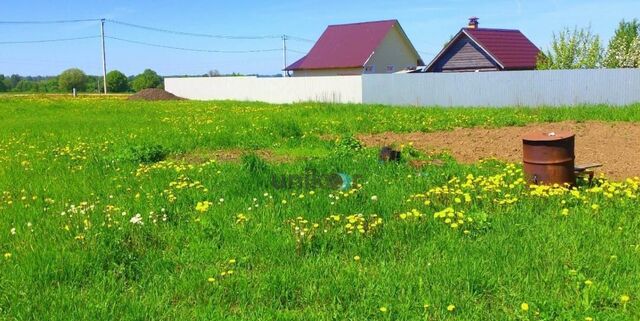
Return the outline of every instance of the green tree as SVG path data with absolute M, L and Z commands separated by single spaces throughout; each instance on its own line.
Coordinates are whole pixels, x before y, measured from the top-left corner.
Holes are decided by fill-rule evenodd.
M 2 74 L 0 74 L 0 92 L 6 92 L 7 90 L 5 83 L 5 76 Z
M 129 86 L 127 77 L 121 72 L 117 70 L 111 70 L 106 76 L 107 87 L 109 92 L 115 92 L 117 93 L 122 92 L 126 92 L 129 90 Z
M 40 91 L 45 92 L 51 93 L 52 92 L 59 92 L 58 80 L 57 77 L 52 77 L 49 79 L 45 80 L 41 82 L 40 87 Z
M 133 80 L 131 86 L 135 91 L 138 91 L 149 88 L 160 88 L 162 84 L 162 78 L 154 71 L 150 69 L 145 69 L 142 73 L 136 76 Z
M 33 81 L 25 79 L 21 79 L 16 85 L 13 89 L 14 92 L 37 92 L 39 88 L 37 83 Z
M 603 51 L 599 36 L 592 33 L 590 28 L 582 29 L 575 28 L 572 30 L 568 28 L 556 34 L 554 32 L 551 48 L 546 53 L 539 55 L 537 69 L 585 69 L 598 68 L 602 66 Z
M 604 60 L 604 66 L 608 68 L 635 68 L 640 67 L 640 24 L 637 19 L 630 21 L 626 21 L 622 20 L 609 43 L 607 53 Z
M 58 79 L 59 83 L 59 89 L 69 93 L 74 87 L 78 91 L 83 91 L 86 89 L 87 81 L 87 77 L 85 73 L 81 70 L 77 68 L 72 68 L 66 70 L 61 73 Z

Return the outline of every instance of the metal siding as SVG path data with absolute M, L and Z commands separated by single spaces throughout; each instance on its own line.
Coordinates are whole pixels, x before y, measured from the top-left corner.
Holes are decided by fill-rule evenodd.
M 201 77 L 179 78 L 165 78 L 165 90 L 170 92 L 180 97 L 197 100 L 226 100 L 259 101 L 271 103 L 289 103 L 305 101 L 311 101 L 345 103 L 362 103 L 362 83 L 361 76 L 327 76 L 325 77 L 300 77 L 278 78 L 236 77 Z
M 363 75 L 363 102 L 396 105 L 441 106 L 489 106 L 493 107 L 512 106 L 565 106 L 583 104 L 596 104 L 625 105 L 640 101 L 640 69 L 597 69 L 589 70 L 518 71 L 467 73 L 434 73 L 379 75 Z
M 441 106 L 484 106 L 491 107 L 514 106 L 565 106 L 588 104 L 626 105 L 640 101 L 640 69 L 599 69 L 591 70 L 518 71 L 500 72 L 395 74 L 376 74 L 360 76 L 273 78 L 237 77 L 185 78 L 165 78 L 165 89 L 181 97 L 204 100 L 246 100 L 276 103 L 288 103 L 302 101 L 317 101 L 347 103 L 368 103 L 398 105 Z

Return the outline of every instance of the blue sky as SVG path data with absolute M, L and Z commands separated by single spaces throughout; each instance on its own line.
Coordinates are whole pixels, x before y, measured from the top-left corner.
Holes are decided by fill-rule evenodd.
M 490 1 L 458 0 L 427 1 L 423 0 L 390 1 L 300 0 L 263 1 L 253 0 L 217 1 L 194 0 L 188 1 L 129 1 L 113 0 L 91 1 L 60 0 L 52 1 L 17 1 L 1 0 L 0 21 L 15 20 L 44 20 L 105 18 L 161 28 L 189 32 L 246 36 L 277 35 L 286 34 L 316 40 L 328 24 L 333 24 L 397 18 L 407 34 L 426 62 L 430 61 L 448 39 L 466 24 L 468 16 L 480 16 L 480 27 L 510 28 L 519 29 L 541 48 L 547 49 L 554 32 L 566 27 L 589 26 L 607 43 L 620 20 L 640 17 L 640 1 L 634 0 L 601 1 L 589 0 L 494 0 Z M 282 66 L 282 52 L 241 53 L 243 54 L 188 52 L 150 47 L 107 39 L 107 69 L 119 69 L 130 76 L 150 67 L 163 75 L 202 74 L 214 68 L 224 73 L 235 72 L 269 74 L 278 73 Z M 90 74 L 101 74 L 100 39 L 89 39 L 70 42 L 31 44 L 0 44 L 0 74 L 54 75 L 69 67 L 78 67 Z M 280 39 L 234 40 L 189 37 L 141 30 L 106 23 L 106 34 L 111 36 L 171 46 L 215 50 L 239 50 L 276 49 L 281 47 Z M 99 35 L 99 24 L 94 21 L 74 24 L 44 25 L 12 25 L 0 24 L 0 42 L 93 36 Z M 288 48 L 305 53 L 313 43 L 289 40 Z M 289 62 L 301 57 L 300 53 L 289 52 Z

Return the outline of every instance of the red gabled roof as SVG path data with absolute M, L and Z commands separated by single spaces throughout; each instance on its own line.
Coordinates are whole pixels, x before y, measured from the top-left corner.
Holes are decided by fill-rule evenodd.
M 454 38 L 434 59 L 429 65 L 427 69 L 431 68 L 432 65 L 441 58 L 446 51 L 461 37 L 466 36 L 474 42 L 480 47 L 503 69 L 533 69 L 536 67 L 538 55 L 540 51 L 527 37 L 518 30 L 479 28 L 463 28 Z
M 496 59 L 498 63 L 502 65 L 504 69 L 512 69 L 535 68 L 540 50 L 523 34 L 518 30 L 494 29 L 480 28 L 476 29 L 468 28 L 464 28 L 463 31 L 465 33 L 480 46 L 487 51 L 487 53 Z
M 397 20 L 386 20 L 382 21 L 368 22 L 328 26 L 324 32 L 306 56 L 287 67 L 286 70 L 320 69 L 337 68 L 348 68 L 363 67 L 368 59 L 394 25 L 399 23 Z

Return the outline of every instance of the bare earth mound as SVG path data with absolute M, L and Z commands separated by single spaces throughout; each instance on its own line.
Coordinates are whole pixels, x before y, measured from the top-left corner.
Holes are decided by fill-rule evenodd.
M 156 88 L 147 88 L 149 89 L 144 89 L 135 94 L 128 97 L 129 100 L 146 100 L 150 101 L 169 100 L 183 100 L 183 98 L 178 97 L 162 89 Z
M 509 127 L 493 129 L 475 128 L 464 128 L 446 132 L 422 133 L 422 132 L 402 134 L 395 133 L 367 134 L 358 135 L 358 139 L 368 146 L 380 146 L 394 144 L 406 144 L 412 141 L 414 147 L 422 151 L 431 152 L 449 151 L 460 163 L 471 163 L 488 158 L 495 158 L 507 161 L 522 162 L 522 136 L 528 132 L 538 130 L 548 131 L 571 130 L 576 134 L 576 164 L 597 162 L 605 165 L 596 171 L 614 179 L 623 179 L 640 175 L 640 123 L 612 122 L 599 122 L 591 121 L 582 123 L 570 122 L 535 124 L 522 127 Z

